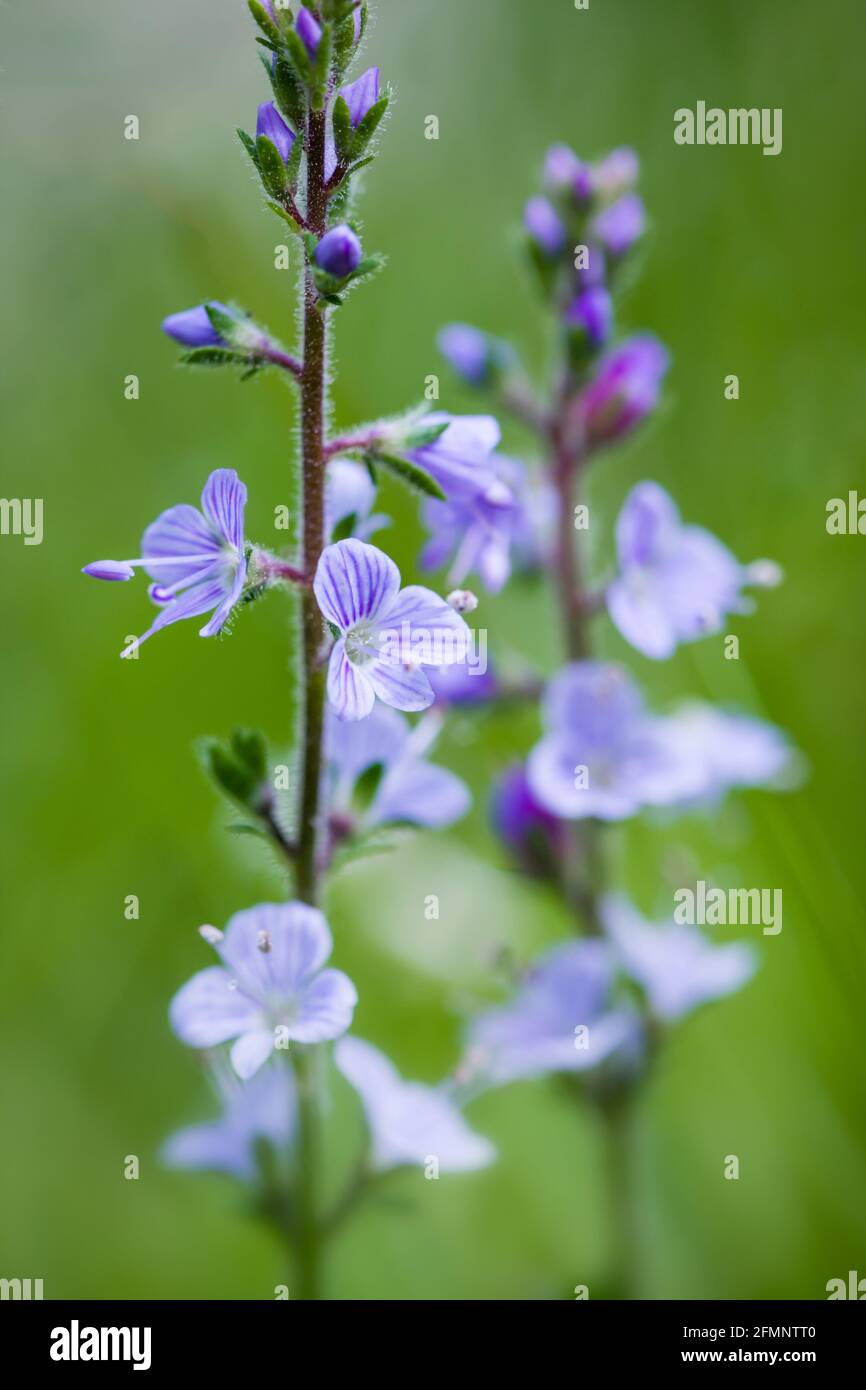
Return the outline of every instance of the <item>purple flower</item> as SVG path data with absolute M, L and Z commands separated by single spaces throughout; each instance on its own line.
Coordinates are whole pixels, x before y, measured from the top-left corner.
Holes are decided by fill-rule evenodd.
M 465 660 L 471 635 L 463 619 L 438 595 L 418 585 L 400 590 L 400 572 L 392 560 L 378 549 L 351 538 L 325 548 L 319 563 L 313 587 L 322 615 L 340 634 L 331 655 L 328 676 L 328 696 L 339 718 L 350 722 L 370 715 L 377 697 L 386 704 L 408 712 L 427 708 L 435 697 L 422 667 Z
M 161 1158 L 172 1168 L 224 1172 L 249 1183 L 256 1178 L 256 1143 L 263 1138 L 280 1149 L 288 1145 L 294 1132 L 296 1101 L 292 1072 L 287 1066 L 266 1066 L 245 1084 L 233 1083 L 224 1085 L 223 1113 L 218 1120 L 185 1128 L 172 1135 L 163 1147 Z
M 515 500 L 507 491 L 495 490 L 471 500 L 461 499 L 445 502 L 430 498 L 424 500 L 422 507 L 422 522 L 431 535 L 420 556 L 421 567 L 427 570 L 438 569 L 453 556 L 447 579 L 448 586 L 462 585 L 469 573 L 477 573 L 488 592 L 497 593 L 503 588 L 511 573 L 510 544 L 516 508 Z
M 648 924 L 624 897 L 610 896 L 603 900 L 601 911 L 604 928 L 614 947 L 620 966 L 645 992 L 651 1012 L 661 1020 L 671 1022 L 681 1018 L 702 1004 L 724 997 L 740 989 L 753 975 L 757 964 L 755 954 L 747 944 L 738 943 L 714 946 L 694 927 L 667 922 L 656 925 Z
M 335 458 L 327 464 L 325 490 L 326 532 L 331 538 L 340 524 L 351 520 L 351 534 L 361 540 L 366 540 L 378 530 L 390 524 L 390 518 L 382 514 L 371 515 L 377 491 L 367 468 L 362 464 L 347 458 Z
M 697 790 L 689 801 L 714 804 L 729 790 L 736 788 L 783 787 L 796 782 L 796 755 L 784 733 L 769 723 L 743 715 L 730 713 L 699 702 L 690 702 L 680 707 L 665 721 L 666 737 L 679 758 L 702 769 Z
M 301 7 L 296 22 L 296 30 L 304 45 L 311 60 L 315 59 L 322 36 L 322 29 L 308 9 Z
M 258 107 L 256 137 L 264 136 L 275 146 L 284 164 L 288 163 L 296 137 L 277 110 L 273 102 L 265 102 Z
M 244 540 L 244 509 L 248 492 L 234 470 L 220 469 L 211 474 L 202 492 L 201 511 L 185 503 L 165 510 L 143 533 L 141 558 L 124 561 L 98 561 L 84 567 L 83 572 L 94 578 L 113 580 L 133 578 L 135 567 L 142 567 L 154 581 L 148 594 L 161 611 L 137 643 L 124 649 L 122 656 L 130 656 L 145 639 L 174 622 L 213 612 L 199 634 L 205 638 L 221 632 L 243 591 L 247 575 L 247 559 Z
M 549 187 L 556 191 L 573 190 L 582 179 L 587 168 L 571 148 L 565 144 L 559 143 L 550 147 L 545 158 L 544 177 Z
M 643 234 L 646 222 L 645 209 L 642 199 L 635 193 L 626 193 L 599 213 L 593 224 L 593 233 L 602 243 L 611 256 L 619 257 L 625 254 Z
M 545 694 L 543 708 L 547 733 L 528 756 L 528 781 L 532 794 L 547 811 L 565 819 L 595 818 L 612 821 L 628 818 L 645 805 L 674 805 L 698 793 L 701 787 L 702 767 L 691 765 L 670 740 L 667 722 L 647 714 L 638 688 L 620 667 L 584 661 L 567 666 L 552 679 Z
M 361 242 L 350 226 L 344 224 L 333 228 L 322 237 L 315 250 L 315 262 L 323 270 L 338 279 L 344 279 L 356 270 L 362 259 L 362 251 Z
M 488 1165 L 495 1158 L 495 1150 L 490 1142 L 470 1129 L 455 1103 L 444 1088 L 404 1081 L 390 1060 L 371 1044 L 355 1037 L 345 1037 L 336 1045 L 334 1052 L 335 1065 L 360 1096 L 369 1131 L 371 1144 L 370 1164 L 377 1173 L 405 1165 L 424 1165 L 434 1158 L 442 1171 L 471 1171 Z
M 525 766 L 519 763 L 506 771 L 494 789 L 491 801 L 491 815 L 494 828 L 518 864 L 530 875 L 549 877 L 567 852 L 570 841 L 569 831 L 563 822 L 546 810 L 535 798 L 530 787 Z
M 620 193 L 630 188 L 637 182 L 639 175 L 639 160 L 635 151 L 628 147 L 622 147 L 613 151 L 598 164 L 594 171 L 594 180 L 599 191 L 608 198 L 614 198 Z
M 609 293 L 603 286 L 584 290 L 573 300 L 565 314 L 565 322 L 569 327 L 578 331 L 591 347 L 597 348 L 603 345 L 610 337 L 613 326 L 613 303 Z
M 203 304 L 165 317 L 161 325 L 162 331 L 182 345 L 192 348 L 206 346 L 226 346 L 225 340 L 215 329 L 207 312 L 207 306 Z M 233 316 L 233 311 L 227 306 L 218 301 L 209 301 L 210 306 L 229 316 Z
M 491 665 L 485 662 L 483 666 L 461 662 L 445 666 L 427 668 L 426 673 L 434 692 L 436 702 L 441 705 L 461 705 L 478 703 L 494 699 L 498 688 L 494 671 Z
M 663 346 L 651 335 L 638 335 L 623 344 L 602 361 L 595 377 L 582 394 L 581 408 L 588 437 L 591 443 L 598 444 L 620 438 L 641 423 L 655 408 L 659 399 L 662 383 L 669 366 L 669 355 Z
M 352 83 L 342 88 L 340 94 L 348 105 L 352 127 L 356 129 L 372 107 L 378 102 L 380 93 L 380 73 L 378 67 L 371 67 Z
M 446 326 L 440 333 L 437 340 L 439 350 L 457 375 L 470 385 L 482 386 L 489 378 L 491 363 L 490 343 L 487 335 L 472 326 L 457 323 Z
M 524 212 L 524 225 L 531 238 L 545 255 L 550 258 L 556 257 L 564 249 L 566 236 L 565 228 L 557 212 L 548 199 L 540 195 L 532 198 L 527 202 Z
M 435 443 L 411 450 L 406 454 L 409 459 L 431 475 L 451 500 L 456 498 L 471 499 L 487 493 L 496 486 L 501 487 L 492 455 L 500 442 L 501 432 L 497 421 L 492 416 L 467 416 L 451 417 L 444 413 L 434 412 L 424 417 L 425 426 L 448 422 L 448 427 Z
M 323 967 L 332 950 L 332 937 L 326 920 L 318 910 L 299 902 L 260 906 L 234 914 L 224 935 L 204 928 L 224 965 L 202 969 L 177 992 L 170 1006 L 170 1022 L 179 1039 L 194 1048 L 209 1048 L 236 1038 L 230 1053 L 232 1067 L 241 1078 L 249 1078 L 263 1065 L 275 1047 L 287 1047 L 289 1042 L 312 1044 L 339 1038 L 350 1026 L 358 996 L 354 986 L 344 972 Z
M 491 1086 L 551 1073 L 584 1071 L 605 1061 L 613 1052 L 634 1041 L 639 1023 L 631 1010 L 617 1005 L 613 998 L 614 972 L 612 953 L 606 942 L 582 941 L 559 946 L 548 952 L 529 973 L 511 1002 L 483 1013 L 471 1024 L 466 1072 Z
M 406 720 L 393 709 L 378 704 L 360 727 L 342 722 L 329 712 L 327 728 L 327 758 L 332 789 L 330 804 L 331 812 L 351 816 L 354 790 L 361 775 L 378 764 L 383 771 L 370 806 L 361 814 L 360 823 L 364 831 L 385 823 L 402 822 L 434 829 L 444 829 L 461 819 L 471 807 L 471 796 L 465 784 L 453 773 L 428 761 L 425 756 L 430 750 L 442 722 L 436 715 L 429 715 L 411 730 Z
M 619 515 L 616 530 L 620 576 L 607 589 L 607 607 L 612 620 L 626 641 L 652 659 L 667 659 L 679 645 L 719 631 L 728 612 L 750 612 L 750 604 L 742 598 L 742 588 L 762 574 L 762 567 L 742 566 L 720 541 L 699 526 L 684 526 L 674 502 L 663 488 L 652 482 L 640 483 L 630 492 Z

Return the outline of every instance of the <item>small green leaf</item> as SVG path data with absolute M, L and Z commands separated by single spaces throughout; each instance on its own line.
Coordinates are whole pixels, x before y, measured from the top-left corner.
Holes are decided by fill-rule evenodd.
M 295 30 L 289 30 L 283 37 L 287 58 L 296 76 L 304 86 L 309 86 L 311 81 L 312 73 L 311 65 L 307 51 L 301 39 Z
M 333 113 L 333 126 L 336 149 L 341 164 L 350 164 L 352 160 L 355 146 L 355 136 L 351 121 L 351 117 L 348 105 L 344 97 L 339 95 L 335 103 Z
M 324 109 L 326 101 L 331 67 L 333 30 L 332 25 L 326 23 L 322 27 L 322 35 L 317 49 L 312 71 L 312 109 L 318 113 Z
M 235 366 L 248 363 L 248 355 L 232 349 L 215 346 L 205 346 L 191 349 L 181 355 L 179 360 L 183 365 L 194 366 Z
M 239 760 L 261 781 L 265 780 L 267 773 L 267 746 L 265 738 L 260 730 L 236 728 L 232 731 L 230 740 L 231 748 Z
M 406 448 L 422 448 L 433 444 L 438 441 L 451 424 L 450 420 L 432 424 L 422 421 L 406 435 Z
M 303 229 L 283 205 L 275 200 L 267 199 L 266 206 L 289 225 L 292 230 L 299 236 L 303 236 Z
M 254 836 L 268 841 L 270 836 L 261 828 L 256 826 L 244 823 L 234 823 L 225 827 L 228 832 L 233 834 Z
M 259 135 L 256 141 L 256 147 L 258 158 L 258 166 L 263 185 L 268 193 L 273 197 L 279 199 L 287 187 L 287 170 L 279 153 L 272 141 L 266 135 Z
M 296 131 L 300 131 L 304 126 L 306 101 L 303 87 L 293 67 L 282 54 L 278 54 L 273 65 L 265 63 L 277 106 Z M 303 141 L 299 138 L 296 144 L 302 147 Z
M 376 462 L 380 464 L 401 481 L 423 494 L 444 501 L 447 496 L 437 482 L 424 470 L 408 460 L 399 456 L 383 453 L 377 451 L 375 455 Z
M 333 543 L 352 537 L 357 520 L 356 513 L 352 513 L 341 520 L 332 532 L 331 541 Z
M 296 190 L 303 151 L 303 140 L 299 136 L 294 141 L 286 167 L 286 179 L 289 190 Z
M 272 18 L 259 0 L 248 0 L 248 7 L 253 18 L 263 33 L 272 41 L 276 43 L 280 41 L 280 33 Z
M 367 810 L 372 803 L 381 784 L 385 771 L 385 764 L 380 761 L 365 769 L 356 782 L 353 795 L 356 804 L 359 810 Z
M 355 131 L 355 151 L 359 154 L 363 153 L 373 136 L 388 108 L 390 100 L 390 94 L 386 93 L 371 107 L 362 120 Z
M 237 134 L 258 171 L 259 165 L 258 154 L 255 141 L 247 132 L 240 128 L 237 128 Z
M 409 838 L 411 832 L 408 827 L 390 827 L 386 830 L 378 828 L 358 836 L 354 836 L 343 842 L 336 852 L 331 862 L 331 872 L 336 873 L 358 860 L 388 853 L 396 849 Z

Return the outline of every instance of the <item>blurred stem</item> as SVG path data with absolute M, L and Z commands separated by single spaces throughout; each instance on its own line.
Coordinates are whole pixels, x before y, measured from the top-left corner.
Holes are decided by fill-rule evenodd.
M 636 1129 L 636 1093 L 634 1087 L 622 1088 L 598 1101 L 597 1108 L 600 1117 L 604 1144 L 604 1181 L 606 1186 L 609 1239 L 608 1267 L 604 1287 L 605 1296 L 612 1300 L 629 1300 L 635 1297 L 637 1266 L 636 1211 L 634 1201 L 634 1144 Z
M 308 249 L 303 286 L 303 366 L 301 380 L 302 500 L 303 533 L 302 565 L 308 586 L 302 593 L 302 731 L 300 739 L 303 771 L 298 822 L 297 873 L 296 892 L 301 901 L 316 905 L 320 890 L 317 856 L 325 691 L 325 673 L 318 660 L 324 633 L 323 624 L 311 586 L 324 545 L 324 447 L 326 406 L 327 320 L 320 308 Z M 298 1087 L 297 1253 L 299 1297 L 310 1301 L 320 1298 L 320 1234 L 318 1220 L 321 1133 L 320 1077 L 313 1051 L 302 1047 L 295 1049 L 294 1064 Z M 321 238 L 326 228 L 327 197 L 325 178 L 326 113 L 309 110 L 306 133 L 306 221 L 315 238 Z

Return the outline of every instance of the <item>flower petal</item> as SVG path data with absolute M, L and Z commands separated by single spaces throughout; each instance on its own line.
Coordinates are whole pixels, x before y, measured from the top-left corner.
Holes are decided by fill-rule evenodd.
M 466 663 L 472 647 L 472 633 L 465 621 L 446 601 L 433 591 L 423 586 L 411 585 L 402 590 L 377 624 L 375 643 L 384 657 L 393 662 L 440 666 Z
M 234 914 L 229 921 L 224 938 L 216 948 L 221 958 L 243 989 L 252 997 L 261 1001 L 290 997 L 323 966 L 332 949 L 332 938 L 326 919 L 319 910 L 300 902 L 264 904 Z
M 651 659 L 664 660 L 673 655 L 677 645 L 677 640 L 670 614 L 666 611 L 652 577 L 639 574 L 633 577 L 628 575 L 611 583 L 606 591 L 606 603 L 610 618 L 624 639 L 640 652 Z
M 327 547 L 320 558 L 314 582 L 315 597 L 325 618 L 346 634 L 361 621 L 374 618 L 389 605 L 399 589 L 400 573 L 394 562 L 379 549 L 351 537 Z
M 209 637 L 218 634 L 224 627 L 241 596 L 246 582 L 247 566 L 246 559 L 242 556 L 238 562 L 232 582 L 219 606 L 215 611 L 207 624 L 198 632 L 201 637 Z
M 178 621 L 198 616 L 215 608 L 225 598 L 225 584 L 220 580 L 212 580 L 194 586 L 164 606 L 160 611 L 151 626 L 138 638 L 136 643 L 124 648 L 122 656 L 127 657 L 132 653 L 146 640 L 157 632 Z
M 461 779 L 451 771 L 420 759 L 403 759 L 387 771 L 376 794 L 368 816 L 369 824 L 380 824 L 390 821 L 403 821 L 430 828 L 443 829 L 461 819 L 471 806 L 471 794 Z
M 222 547 L 219 535 L 198 509 L 188 504 L 181 504 L 165 510 L 145 531 L 142 538 L 142 558 L 169 559 L 174 556 L 186 558 L 177 564 L 166 563 L 144 566 L 146 572 L 164 586 L 183 582 L 211 558 L 216 565 Z
M 223 539 L 239 551 L 243 549 L 244 539 L 244 514 L 247 497 L 247 490 L 234 469 L 219 469 L 210 474 L 202 493 L 202 507 L 205 515 Z
M 256 1026 L 260 1018 L 260 1012 L 254 1000 L 236 987 L 227 971 L 219 966 L 211 966 L 197 973 L 178 991 L 171 1002 L 169 1010 L 170 1023 L 177 1036 L 191 1047 L 207 1048 L 234 1038 Z
M 295 1041 L 308 1044 L 331 1040 L 341 1036 L 351 1024 L 358 997 L 354 983 L 340 970 L 328 969 L 321 972 L 304 990 L 295 1020 L 288 1027 L 288 1037 Z
M 382 702 L 396 709 L 408 712 L 417 712 L 429 707 L 435 701 L 433 690 L 422 668 L 405 664 L 394 664 L 384 659 L 377 659 L 366 665 L 363 672 L 364 678 L 375 694 Z
M 330 656 L 327 683 L 328 699 L 340 721 L 352 722 L 364 719 L 369 715 L 375 705 L 375 692 L 365 672 L 370 668 L 362 669 L 353 665 L 346 656 L 344 639 L 339 639 Z
M 268 1058 L 274 1046 L 274 1033 L 267 1029 L 256 1029 L 242 1035 L 233 1045 L 230 1051 L 231 1063 L 237 1075 L 243 1080 L 247 1080 L 255 1074 Z

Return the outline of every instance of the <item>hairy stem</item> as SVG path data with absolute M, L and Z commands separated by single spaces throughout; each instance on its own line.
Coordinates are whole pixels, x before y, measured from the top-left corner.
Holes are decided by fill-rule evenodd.
M 312 583 L 324 544 L 324 445 L 326 404 L 327 318 L 320 310 L 308 251 L 303 288 L 303 369 L 301 382 L 302 498 L 302 567 L 309 587 Z M 315 905 L 320 894 L 317 851 L 326 676 L 319 660 L 325 630 L 311 586 L 302 595 L 302 782 L 298 825 L 297 894 L 305 902 Z M 314 1049 L 295 1048 L 295 1066 L 298 1083 L 298 1223 L 297 1256 L 301 1299 L 317 1299 L 320 1291 L 319 1175 L 320 1121 L 319 1083 Z M 325 232 L 327 203 L 325 184 L 325 113 L 310 111 L 307 124 L 307 223 L 317 238 Z

